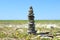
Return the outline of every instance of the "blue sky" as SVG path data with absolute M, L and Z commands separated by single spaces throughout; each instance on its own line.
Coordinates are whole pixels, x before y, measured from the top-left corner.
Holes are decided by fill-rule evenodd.
M 0 20 L 27 20 L 29 18 L 27 17 L 28 13 L 29 7 L 32 6 L 34 11 L 36 21 L 37 20 L 60 20 L 60 0 L 0 0 Z

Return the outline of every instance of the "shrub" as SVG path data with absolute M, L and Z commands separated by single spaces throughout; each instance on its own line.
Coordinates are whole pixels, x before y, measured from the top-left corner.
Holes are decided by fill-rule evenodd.
M 7 36 L 5 33 L 1 32 L 0 33 L 0 38 L 3 38 Z

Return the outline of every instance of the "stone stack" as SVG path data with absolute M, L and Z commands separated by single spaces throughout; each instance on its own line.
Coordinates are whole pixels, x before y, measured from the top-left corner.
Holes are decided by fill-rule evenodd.
M 35 28 L 34 17 L 32 5 L 29 10 L 28 18 L 29 22 L 29 26 L 28 31 L 29 34 L 36 34 Z

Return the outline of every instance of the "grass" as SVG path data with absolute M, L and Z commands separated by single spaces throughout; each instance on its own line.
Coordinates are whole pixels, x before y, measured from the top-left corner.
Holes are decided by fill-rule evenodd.
M 0 20 L 0 23 L 8 23 L 15 24 L 19 24 L 20 23 L 21 24 L 28 23 L 28 20 Z M 36 23 L 60 23 L 60 20 L 35 20 Z
M 0 38 L 3 38 L 1 39 L 5 38 L 9 39 L 7 38 L 16 38 L 18 40 L 50 40 L 52 39 L 45 38 L 41 39 L 41 37 L 37 37 L 36 39 L 30 39 L 36 37 L 37 35 L 30 34 L 32 35 L 27 34 L 27 30 L 29 29 L 25 28 L 22 28 L 23 32 L 20 32 L 22 31 L 17 28 L 11 27 L 2 27 L 4 28 L 0 28 Z M 0 24 L 24 24 L 28 23 L 28 20 L 0 20 Z M 53 24 L 59 24 L 60 22 L 60 20 L 35 20 L 35 23 L 46 24 L 50 23 Z M 56 35 L 56 32 L 60 30 L 60 28 L 49 29 L 47 28 L 36 28 L 36 30 L 43 31 L 48 30 L 49 31 L 54 35 Z M 56 36 L 54 36 L 53 40 L 60 40 L 60 39 L 56 38 Z M 16 31 L 16 29 L 17 29 L 17 30 Z
M 22 30 L 24 30 L 24 32 L 18 31 L 20 29 L 14 30 L 13 29 L 15 28 L 10 28 L 9 30 L 9 27 L 0 28 L 2 29 L 0 32 L 0 38 L 6 38 L 6 37 L 19 39 L 20 37 L 20 39 L 29 40 L 41 40 L 39 39 L 44 40 L 49 40 L 47 39 L 51 40 L 49 38 L 45 38 L 41 39 L 42 38 L 38 37 L 35 39 L 30 39 L 36 37 L 37 35 L 30 34 L 32 35 L 27 34 L 27 29 L 23 28 Z M 53 35 L 55 35 L 55 32 L 59 30 L 57 29 L 53 29 L 55 30 L 52 30 Z M 39 28 L 40 31 L 42 31 L 43 28 Z M 54 38 L 54 40 L 57 39 L 59 38 Z M 52 29 L 47 29 L 50 31 Z M 46 30 L 45 28 L 44 30 Z M 5 31 L 5 29 L 6 29 L 6 30 Z M 40 29 L 41 29 L 42 30 L 40 30 Z M 12 32 L 12 30 L 13 30 L 13 31 Z
M 3 28 L 2 29 L 0 32 L 0 38 L 7 38 L 5 37 L 12 38 L 16 38 L 18 40 L 18 39 L 31 40 L 41 40 L 39 39 L 44 40 L 51 40 L 49 38 L 45 38 L 41 39 L 40 37 L 34 38 L 36 39 L 30 39 L 36 37 L 37 35 L 30 34 L 32 35 L 27 34 L 27 29 L 23 28 L 24 32 L 18 31 L 20 29 L 14 30 L 13 29 L 15 28 L 10 28 L 9 30 L 9 27 L 5 27 Z M 52 30 L 53 35 L 55 35 L 55 32 L 59 30 L 57 29 L 53 29 L 55 30 Z M 60 40 L 60 39 L 59 39 L 55 37 L 52 39 L 56 40 Z M 42 31 L 43 28 L 39 28 L 40 31 Z M 52 29 L 47 29 L 50 31 Z M 8 29 L 6 30 L 2 30 L 4 29 Z M 46 30 L 45 28 L 44 30 Z M 41 29 L 42 30 L 40 30 L 40 29 Z M 12 30 L 13 30 L 13 31 L 12 32 Z M 11 31 L 11 32 L 10 33 L 10 31 Z

